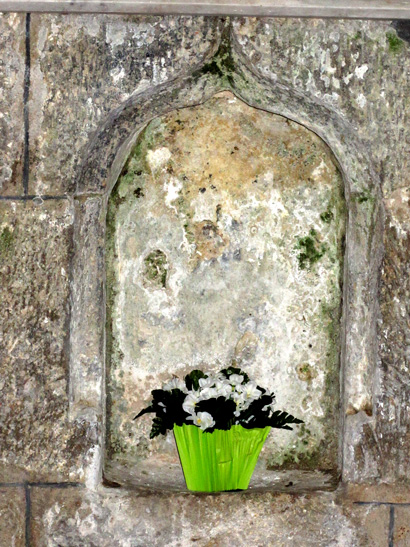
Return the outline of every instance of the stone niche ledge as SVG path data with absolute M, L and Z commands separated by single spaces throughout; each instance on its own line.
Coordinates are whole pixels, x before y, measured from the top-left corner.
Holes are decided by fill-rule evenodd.
M 179 493 L 188 492 L 186 487 L 181 465 L 175 463 L 151 462 L 138 466 L 122 465 L 117 462 L 107 462 L 104 472 L 106 486 L 119 485 L 131 490 L 151 492 L 168 492 Z M 249 492 L 267 492 L 300 493 L 312 491 L 331 491 L 336 489 L 339 483 L 339 476 L 325 471 L 315 470 L 288 470 L 268 471 L 259 465 L 255 470 L 248 489 Z

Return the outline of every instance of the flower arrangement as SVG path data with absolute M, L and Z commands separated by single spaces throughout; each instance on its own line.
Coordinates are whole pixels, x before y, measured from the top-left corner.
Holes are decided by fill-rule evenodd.
M 246 373 L 239 369 L 231 366 L 216 373 L 206 373 L 195 369 L 182 380 L 175 377 L 163 385 L 162 389 L 152 390 L 152 402 L 138 414 L 135 419 L 147 413 L 155 413 L 150 435 L 150 439 L 173 429 L 178 450 L 188 490 L 207 492 L 239 490 L 247 489 L 260 452 L 271 428 L 292 429 L 289 424 L 299 424 L 303 421 L 283 411 L 274 410 L 275 395 L 251 381 Z
M 163 434 L 177 426 L 190 425 L 196 426 L 206 433 L 211 433 L 217 430 L 227 431 L 238 425 L 246 429 L 263 428 L 269 427 L 283 429 L 292 429 L 289 424 L 299 424 L 304 422 L 281 410 L 274 410 L 275 395 L 251 381 L 247 374 L 240 369 L 231 366 L 216 373 L 205 373 L 200 370 L 194 370 L 182 380 L 175 377 L 163 385 L 161 389 L 152 390 L 152 402 L 137 415 L 134 420 L 147 413 L 152 413 L 156 415 L 153 420 L 150 438 Z

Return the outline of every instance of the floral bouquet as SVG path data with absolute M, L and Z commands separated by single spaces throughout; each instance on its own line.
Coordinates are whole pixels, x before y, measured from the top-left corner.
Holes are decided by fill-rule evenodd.
M 270 393 L 249 379 L 248 375 L 238 368 L 230 367 L 215 373 L 206 373 L 195 369 L 182 380 L 175 377 L 164 385 L 162 389 L 152 390 L 152 402 L 137 415 L 135 419 L 147 413 L 155 413 L 150 435 L 150 439 L 173 429 L 188 489 L 196 491 L 216 491 L 246 489 L 248 485 L 262 447 L 271 428 L 292 429 L 289 424 L 299 424 L 303 421 L 283 411 L 274 410 L 275 394 Z

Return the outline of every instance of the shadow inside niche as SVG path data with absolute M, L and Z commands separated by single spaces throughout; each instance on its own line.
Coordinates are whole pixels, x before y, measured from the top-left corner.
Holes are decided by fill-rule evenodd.
M 396 20 L 392 22 L 395 29 L 399 38 L 409 43 L 410 43 L 410 20 Z
M 117 462 L 111 461 L 106 463 L 103 485 L 110 488 L 123 487 L 127 489 L 141 492 L 174 493 L 189 493 L 186 486 L 181 466 L 175 463 L 165 462 L 162 458 L 152 459 L 133 465 L 122 465 Z M 327 470 L 297 470 L 293 469 L 283 470 L 266 470 L 259 462 L 252 477 L 248 490 L 241 490 L 225 492 L 226 493 L 278 492 L 299 493 L 317 491 L 328 491 L 335 490 L 339 483 L 340 477 L 338 473 Z M 207 493 L 195 492 L 195 494 L 209 495 L 218 493 Z

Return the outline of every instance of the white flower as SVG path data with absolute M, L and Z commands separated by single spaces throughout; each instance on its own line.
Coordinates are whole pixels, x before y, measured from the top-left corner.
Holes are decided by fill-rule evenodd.
M 249 382 L 243 386 L 239 386 L 241 387 L 241 392 L 243 393 L 245 401 L 252 401 L 257 399 L 262 395 L 262 391 L 257 388 L 257 384 L 254 382 Z
M 179 389 L 184 392 L 187 393 L 187 389 L 185 383 L 183 381 L 176 377 L 175 377 L 164 384 L 162 389 L 166 391 L 171 391 L 174 389 Z
M 215 384 L 215 388 L 217 392 L 217 396 L 221 396 L 228 397 L 231 395 L 232 391 L 232 387 L 228 381 L 220 381 L 218 380 Z
M 207 387 L 200 391 L 200 396 L 201 400 L 206 400 L 211 398 L 215 398 L 218 396 L 218 392 L 216 388 L 211 387 Z
M 243 375 L 233 374 L 229 376 L 229 381 L 231 384 L 235 386 L 239 385 L 243 382 L 244 378 L 244 376 Z
M 243 405 L 245 402 L 245 397 L 243 393 L 234 392 L 232 395 L 232 398 L 238 407 L 239 406 Z
M 199 379 L 199 386 L 204 389 L 207 388 L 209 388 L 213 386 L 215 382 L 215 380 L 212 376 L 208 376 L 208 377 Z
M 200 412 L 196 415 L 190 416 L 186 419 L 189 420 L 193 420 L 194 424 L 198 426 L 203 430 L 205 430 L 214 426 L 215 422 L 210 414 L 206 412 Z
M 189 414 L 195 414 L 195 410 L 196 404 L 200 401 L 200 397 L 198 392 L 194 391 L 191 391 L 187 396 L 182 404 L 183 410 Z

